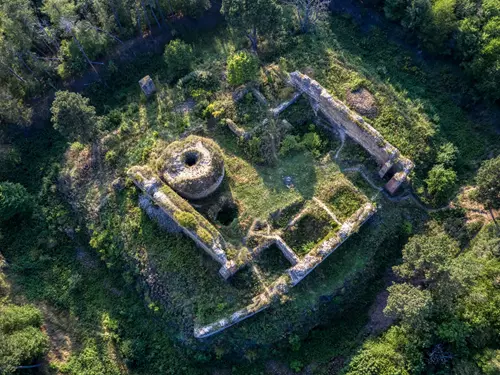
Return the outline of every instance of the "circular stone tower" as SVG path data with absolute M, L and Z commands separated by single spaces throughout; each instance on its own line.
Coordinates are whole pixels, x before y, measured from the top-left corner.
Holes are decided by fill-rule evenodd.
M 168 145 L 165 151 L 158 161 L 157 165 L 160 176 L 168 185 L 180 195 L 186 199 L 195 200 L 204 198 L 210 195 L 219 187 L 223 180 L 224 176 L 224 164 L 222 152 L 217 144 L 211 140 L 206 138 L 195 136 L 190 136 L 183 140 L 176 141 Z

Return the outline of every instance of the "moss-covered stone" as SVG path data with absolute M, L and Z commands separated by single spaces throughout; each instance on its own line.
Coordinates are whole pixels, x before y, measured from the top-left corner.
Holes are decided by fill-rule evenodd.
M 209 139 L 192 135 L 183 140 L 177 141 L 170 144 L 157 162 L 158 171 L 165 182 L 184 198 L 195 200 L 205 198 L 214 192 L 220 185 L 224 177 L 224 164 L 222 152 L 217 144 Z

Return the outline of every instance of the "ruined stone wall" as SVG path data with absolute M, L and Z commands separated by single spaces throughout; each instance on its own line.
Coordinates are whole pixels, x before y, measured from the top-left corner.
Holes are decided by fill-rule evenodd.
M 134 166 L 128 172 L 128 176 L 132 179 L 136 186 L 142 190 L 180 229 L 186 235 L 194 241 L 197 246 L 201 248 L 223 267 L 218 272 L 226 279 L 233 275 L 232 271 L 235 267 L 233 262 L 228 260 L 225 251 L 225 240 L 215 227 L 210 223 L 201 215 L 187 202 L 179 196 L 167 185 L 162 183 L 149 167 Z M 190 213 L 196 222 L 196 228 L 188 228 L 182 225 L 176 218 L 176 213 L 186 212 Z M 208 238 L 200 235 L 200 229 L 209 234 Z
M 352 111 L 343 103 L 332 97 L 318 82 L 299 72 L 294 72 L 290 74 L 290 83 L 302 93 L 313 99 L 317 106 L 316 110 L 320 110 L 329 121 L 341 127 L 347 134 L 361 145 L 376 159 L 379 164 L 383 164 L 387 162 L 393 153 L 397 152 L 397 149 L 384 140 L 380 133 L 368 124 L 364 122 L 363 118 Z
M 355 112 L 351 110 L 342 102 L 332 97 L 318 82 L 299 72 L 292 72 L 289 77 L 289 83 L 297 89 L 300 93 L 304 94 L 310 98 L 314 111 L 320 111 L 325 116 L 332 126 L 338 126 L 349 136 L 371 154 L 382 168 L 380 175 L 382 177 L 394 166 L 398 172 L 390 182 L 385 186 L 390 193 L 394 193 L 404 181 L 413 168 L 413 163 L 409 160 L 400 155 L 399 150 L 384 139 L 380 133 L 370 125 L 364 121 L 362 117 Z

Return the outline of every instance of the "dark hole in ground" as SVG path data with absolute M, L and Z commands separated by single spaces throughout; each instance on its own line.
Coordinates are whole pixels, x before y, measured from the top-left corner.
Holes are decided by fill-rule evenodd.
M 218 213 L 216 219 L 218 222 L 225 226 L 227 226 L 231 224 L 238 216 L 238 210 L 235 204 L 225 204 Z
M 193 152 L 189 152 L 185 154 L 185 164 L 190 167 L 195 165 L 198 161 L 199 156 L 198 155 L 197 153 Z

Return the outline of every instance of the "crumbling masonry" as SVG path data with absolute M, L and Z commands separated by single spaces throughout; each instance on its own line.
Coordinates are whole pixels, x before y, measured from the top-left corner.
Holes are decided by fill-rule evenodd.
M 301 93 L 307 96 L 311 101 L 314 110 L 322 113 L 332 126 L 337 126 L 372 155 L 377 162 L 381 167 L 379 174 L 381 178 L 385 177 L 391 170 L 395 171 L 394 175 L 384 187 L 389 193 L 394 194 L 404 181 L 405 182 L 414 165 L 410 160 L 402 156 L 397 148 L 386 141 L 379 132 L 370 125 L 364 121 L 362 117 L 355 112 L 351 110 L 342 102 L 332 97 L 318 82 L 299 72 L 292 72 L 289 77 L 289 83 L 293 86 Z
M 127 174 L 134 182 L 180 229 L 187 236 L 216 261 L 221 265 L 219 273 L 226 280 L 254 260 L 259 254 L 272 246 L 276 246 L 290 263 L 290 267 L 262 293 L 254 297 L 249 305 L 211 324 L 195 327 L 194 334 L 195 338 L 205 338 L 213 335 L 264 310 L 302 280 L 366 222 L 377 210 L 371 202 L 365 203 L 343 223 L 337 222 L 341 228 L 334 229 L 305 256 L 300 257 L 284 241 L 279 231 L 272 231 L 267 221 L 255 220 L 246 237 L 256 240 L 257 245 L 248 245 L 248 257 L 242 262 L 228 259 L 229 246 L 220 232 L 186 200 L 203 198 L 218 189 L 224 177 L 224 164 L 221 151 L 210 139 L 190 136 L 186 141 L 172 143 L 157 163 L 156 171 L 148 167 L 132 167 Z M 289 75 L 289 84 L 298 90 L 292 99 L 269 111 L 270 116 L 277 117 L 287 108 L 295 103 L 302 94 L 308 97 L 315 112 L 319 112 L 328 120 L 332 127 L 336 127 L 358 143 L 371 154 L 381 167 L 379 174 L 381 178 L 393 172 L 392 179 L 384 186 L 389 193 L 394 194 L 405 180 L 413 168 L 413 163 L 401 155 L 399 150 L 386 141 L 378 131 L 364 121 L 362 117 L 334 98 L 316 81 L 298 71 Z M 239 139 L 247 140 L 253 137 L 252 132 L 247 132 L 240 128 L 231 120 L 227 119 L 227 126 Z M 256 88 L 245 88 L 235 94 L 235 100 L 251 90 L 252 94 L 262 103 L 268 105 L 261 93 Z M 302 213 L 298 213 L 290 222 L 287 228 L 300 219 Z M 320 209 L 329 210 L 321 204 Z

